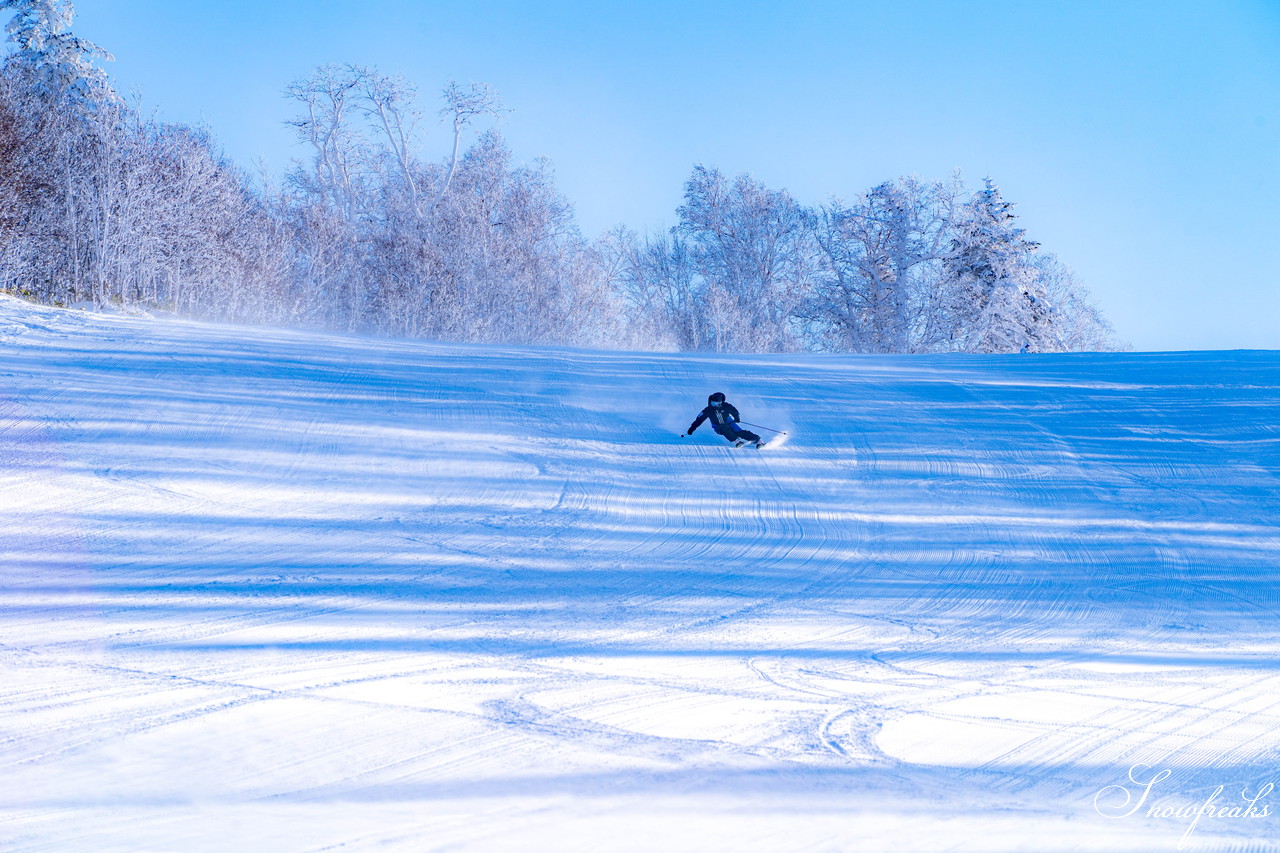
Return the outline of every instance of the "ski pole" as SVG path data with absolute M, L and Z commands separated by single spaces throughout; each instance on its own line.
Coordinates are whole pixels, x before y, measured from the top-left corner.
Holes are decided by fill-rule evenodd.
M 769 431 L 784 435 L 788 434 L 784 431 L 783 431 L 743 421 L 737 422 L 745 425 L 765 429 Z

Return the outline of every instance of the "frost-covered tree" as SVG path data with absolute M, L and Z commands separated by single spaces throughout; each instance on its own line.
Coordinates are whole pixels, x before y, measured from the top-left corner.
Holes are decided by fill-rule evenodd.
M 41 180 L 37 166 L 30 158 L 29 141 L 25 135 L 21 105 L 15 101 L 9 81 L 0 76 L 0 251 L 4 250 L 15 237 L 26 213 L 40 204 Z
M 102 139 L 119 113 L 120 104 L 93 60 L 107 57 L 104 51 L 69 32 L 74 9 L 67 0 L 0 0 L 0 8 L 14 12 L 6 27 L 12 48 L 3 60 L 2 94 L 21 146 L 11 154 L 16 172 L 4 178 L 6 183 L 18 183 L 35 192 L 26 195 L 13 229 L 14 239 L 6 248 L 5 278 L 8 286 L 50 301 L 68 298 L 68 294 L 87 289 L 95 274 L 89 229 L 102 211 L 94 205 L 101 179 Z
M 438 206 L 450 188 L 458 167 L 460 147 L 463 131 L 480 116 L 496 116 L 504 111 L 499 95 L 485 84 L 472 83 L 467 88 L 452 80 L 442 92 L 446 106 L 440 110 L 440 115 L 450 120 L 452 127 L 453 141 L 448 170 L 440 184 L 433 206 Z
M 291 177 L 298 186 L 316 197 L 320 204 L 336 211 L 349 222 L 353 222 L 366 210 L 372 159 L 369 143 L 362 133 L 357 103 L 361 95 L 362 75 L 356 66 L 325 65 L 319 68 L 310 76 L 295 82 L 286 88 L 286 94 L 302 105 L 303 113 L 288 123 L 296 129 L 299 141 L 309 146 L 313 154 L 310 170 L 296 169 Z
M 806 301 L 815 257 L 808 213 L 784 190 L 771 190 L 745 173 L 731 182 L 717 170 L 698 165 L 685 185 L 684 203 L 678 210 L 679 222 L 674 232 L 688 241 L 689 251 L 702 282 L 707 338 L 704 347 L 718 351 L 784 351 L 799 348 L 794 326 L 800 306 Z
M 549 163 L 542 160 L 530 166 L 517 165 L 499 133 L 490 129 L 460 157 L 449 190 L 434 211 L 429 247 L 432 256 L 423 331 L 433 337 L 454 340 L 542 343 L 561 341 L 589 330 L 573 328 L 596 297 L 582 275 L 590 261 L 566 200 L 556 191 Z
M 622 227 L 607 235 L 601 247 L 613 261 L 614 272 L 609 279 L 626 303 L 630 341 L 637 347 L 684 351 L 694 351 L 702 348 L 707 340 L 707 314 L 704 302 L 704 284 L 700 279 L 687 241 L 678 234 L 658 234 L 643 238 Z
M 489 131 L 463 153 L 462 136 L 479 118 L 503 112 L 496 93 L 481 84 L 446 86 L 441 116 L 452 126 L 452 148 L 445 163 L 427 161 L 419 152 L 416 132 L 420 118 L 411 87 L 363 66 L 326 66 L 285 90 L 303 109 L 291 123 L 312 152 L 311 162 L 291 173 L 292 202 L 284 207 L 297 237 L 299 287 L 312 287 L 325 325 L 451 340 L 562 341 L 589 333 L 581 314 L 603 288 L 592 279 L 593 256 L 573 225 L 571 208 L 555 190 L 548 163 L 518 167 L 499 136 Z
M 8 0 L 0 5 L 15 12 L 8 28 L 13 45 L 0 74 L 0 156 L 8 161 L 0 181 L 0 215 L 8 198 L 20 198 L 16 214 L 5 221 L 10 236 L 3 246 L 0 285 L 49 302 L 142 305 L 203 315 L 242 318 L 252 300 L 243 298 L 273 283 L 262 233 L 273 233 L 244 176 L 218 153 L 207 133 L 144 118 L 139 107 L 117 97 L 94 62 L 107 54 L 70 32 L 73 5 L 62 0 Z M 11 123 L 15 145 L 5 150 L 3 124 Z
M 409 254 L 421 255 L 421 189 L 415 135 L 418 119 L 411 87 L 366 67 L 348 64 L 323 66 L 287 87 L 284 94 L 298 104 L 302 112 L 288 123 L 311 152 L 310 163 L 297 165 L 288 176 L 295 197 L 283 209 L 295 232 L 298 255 L 294 265 L 302 277 L 297 287 L 313 291 L 305 296 L 306 315 L 322 325 L 349 330 L 381 330 L 376 312 L 390 300 L 411 303 L 403 291 L 418 280 L 414 270 L 380 277 L 374 270 L 396 266 L 394 254 L 410 243 Z M 408 319 L 407 328 L 415 327 L 415 318 Z
M 876 186 L 849 205 L 837 200 L 817 211 L 814 234 L 820 250 L 820 271 L 808 312 L 821 331 L 825 346 L 840 350 L 859 352 L 910 352 L 927 347 L 937 307 L 935 303 L 937 263 L 943 256 L 947 245 L 947 228 L 957 191 L 955 182 L 926 184 L 911 176 Z
M 943 288 L 949 305 L 950 348 L 972 353 L 1060 351 L 1064 347 L 1057 333 L 1055 311 L 1039 282 L 1032 255 L 1040 245 L 1026 238 L 1024 229 L 1015 224 L 1014 205 L 1004 200 L 996 184 L 988 177 L 983 188 L 961 207 L 953 226 L 951 245 L 944 260 Z
M 422 217 L 423 213 L 415 170 L 417 131 L 422 117 L 416 106 L 416 92 L 413 86 L 402 79 L 383 75 L 370 68 L 354 67 L 359 80 L 361 98 L 355 104 L 373 127 L 380 133 L 386 160 L 394 165 L 389 171 L 397 177 L 408 207 L 416 217 Z M 395 186 L 395 181 L 384 175 L 389 186 Z
M 69 0 L 2 0 L 12 46 L 0 69 L 0 286 L 49 302 L 135 305 L 210 318 L 277 323 L 463 341 L 581 344 L 725 351 L 783 351 L 807 347 L 882 352 L 958 349 L 985 351 L 1104 347 L 1110 339 L 1106 323 L 1068 270 L 1033 251 L 992 183 L 956 213 L 954 186 L 901 179 L 815 211 L 743 174 L 733 179 L 698 165 L 687 181 L 677 224 L 668 234 L 642 239 L 622 228 L 592 244 L 583 239 L 547 161 L 520 164 L 498 134 L 476 125 L 505 111 L 495 92 L 480 84 L 445 86 L 440 117 L 452 131 L 446 151 L 433 158 L 422 153 L 423 116 L 410 83 L 351 64 L 323 66 L 285 90 L 299 111 L 290 122 L 310 153 L 279 186 L 253 182 L 222 155 L 208 130 L 160 122 L 115 95 L 98 64 L 107 54 L 70 31 L 74 8 Z
M 1055 309 L 1056 333 L 1063 349 L 1070 351 L 1115 351 L 1125 349 L 1127 345 L 1117 342 L 1113 328 L 1086 287 L 1078 281 L 1073 271 L 1055 255 L 1047 252 L 1037 252 L 1032 262 L 1039 285 Z
M 110 54 L 91 42 L 75 35 L 70 30 L 75 11 L 71 0 L 0 0 L 0 13 L 9 9 L 14 13 L 5 28 L 15 49 L 9 60 L 10 72 L 23 75 L 31 86 L 46 98 L 76 105 L 87 112 L 92 112 L 113 97 L 104 72 L 94 64 L 95 60 L 111 60 Z

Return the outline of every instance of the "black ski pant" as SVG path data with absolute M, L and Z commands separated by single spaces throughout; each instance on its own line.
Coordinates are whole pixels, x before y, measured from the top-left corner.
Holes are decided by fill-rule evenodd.
M 755 433 L 741 429 L 735 426 L 727 426 L 722 430 L 716 430 L 716 432 L 727 440 L 733 442 L 740 440 L 749 441 L 759 441 L 760 437 Z

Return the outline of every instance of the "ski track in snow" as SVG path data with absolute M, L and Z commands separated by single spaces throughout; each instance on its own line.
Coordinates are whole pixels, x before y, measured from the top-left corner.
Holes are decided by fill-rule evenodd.
M 1280 779 L 1277 569 L 1280 565 L 1280 354 L 1255 352 L 985 357 L 704 356 L 436 345 L 91 315 L 40 308 L 0 296 L 0 673 L 0 850 L 53 850 L 1174 850 L 1187 821 L 1098 815 L 1093 797 L 1140 762 L 1174 771 L 1160 797 L 1176 806 Z M 734 450 L 707 429 L 679 437 L 712 390 L 723 390 L 749 420 L 789 430 L 772 448 Z M 1202 819 L 1185 850 L 1278 851 L 1280 813 L 1264 820 Z

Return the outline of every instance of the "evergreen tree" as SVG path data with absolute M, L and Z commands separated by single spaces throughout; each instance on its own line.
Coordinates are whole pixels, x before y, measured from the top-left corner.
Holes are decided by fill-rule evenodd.
M 103 70 L 92 63 L 97 59 L 112 60 L 110 54 L 91 42 L 75 35 L 69 29 L 75 13 L 72 0 L 0 0 L 0 10 L 11 9 L 14 13 L 6 28 L 10 41 L 17 47 L 6 63 L 6 70 L 26 77 L 28 82 L 42 97 L 53 100 L 69 100 L 86 113 L 94 113 L 101 104 L 115 99 Z
M 954 350 L 989 353 L 1058 351 L 1064 348 L 1055 329 L 1055 313 L 1041 286 L 1032 259 L 1040 244 L 1026 238 L 1025 231 L 1014 223 L 1013 204 L 1003 199 L 995 183 L 987 177 L 984 188 L 959 210 L 950 249 L 944 260 L 944 285 L 950 297 L 951 344 Z

